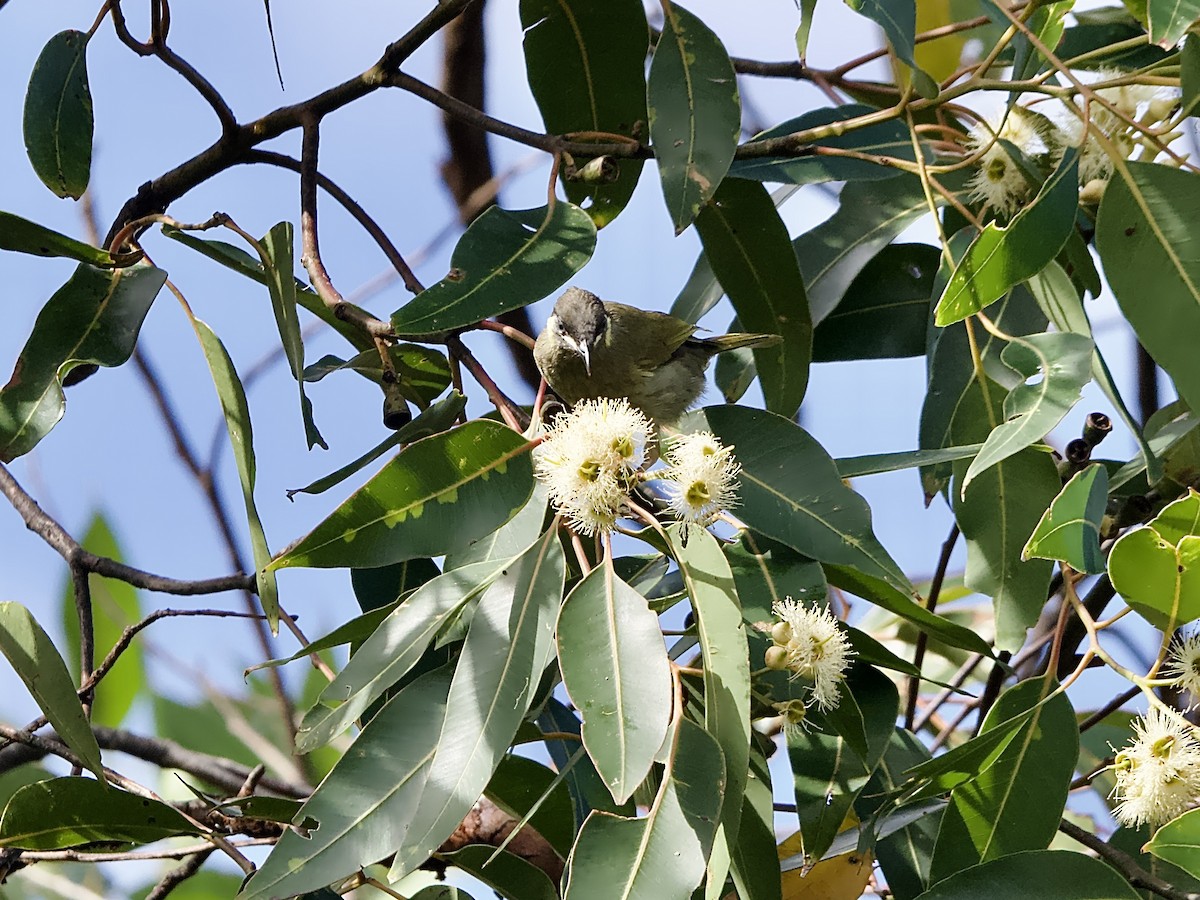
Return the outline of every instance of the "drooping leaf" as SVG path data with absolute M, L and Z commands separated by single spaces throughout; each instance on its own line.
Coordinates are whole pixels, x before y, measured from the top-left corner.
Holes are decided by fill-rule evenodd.
M 696 16 L 674 3 L 665 8 L 663 28 L 650 65 L 647 92 L 650 137 L 654 146 L 664 198 L 677 235 L 690 224 L 721 183 L 733 159 L 741 127 L 741 108 L 734 68 L 719 38 Z
M 45 185 L 59 197 L 79 199 L 87 188 L 90 176 L 94 122 L 86 63 L 86 53 L 89 35 L 75 30 L 66 30 L 57 34 L 45 45 L 34 66 L 25 98 L 24 115 L 24 135 L 26 150 L 35 172 Z
M 1188 494 L 1168 505 L 1148 525 L 1126 532 L 1114 545 L 1109 556 L 1109 575 L 1115 588 L 1133 609 L 1158 628 L 1169 632 L 1181 624 L 1200 618 L 1200 495 L 1190 488 Z
M 911 68 L 912 84 L 923 98 L 932 99 L 938 95 L 938 85 L 931 77 L 919 68 L 915 61 L 916 0 L 846 0 L 847 5 L 856 12 L 872 20 L 881 27 L 897 57 Z
M 427 777 L 444 718 L 450 675 L 445 669 L 421 676 L 392 698 L 375 716 L 303 806 L 297 818 L 308 817 L 318 820 L 319 826 L 305 837 L 290 829 L 285 831 L 268 857 L 239 894 L 240 900 L 261 900 L 290 896 L 329 884 L 387 856 L 401 844 Z
M 123 844 L 144 844 L 174 836 L 200 834 L 200 829 L 171 807 L 161 802 L 110 787 L 87 777 L 61 777 L 35 783 L 18 790 L 6 806 L 0 824 L 0 846 L 30 850 L 57 850 L 98 842 L 113 842 Z
M 1077 571 L 1089 574 L 1097 574 L 1105 570 L 1105 561 L 1100 549 L 1100 527 L 1107 503 L 1108 485 L 1107 471 L 1103 465 L 1090 465 L 1074 475 L 1051 504 L 1030 537 L 1022 553 L 1023 560 L 1031 557 L 1063 561 Z
M 206 323 L 193 316 L 191 321 L 209 368 L 221 405 L 233 455 L 237 466 L 249 531 L 259 599 L 274 634 L 278 627 L 278 591 L 275 573 L 268 568 L 271 555 L 254 497 L 257 467 L 253 446 L 253 435 L 248 403 L 240 378 L 222 342 Z
M 390 449 L 443 431 L 451 427 L 466 406 L 466 397 L 453 390 L 446 398 L 436 402 L 401 428 L 391 434 L 373 448 L 344 466 L 302 488 L 288 490 L 287 495 L 290 500 L 296 493 L 320 494 L 339 484 L 376 460 Z
M 726 446 L 732 446 L 741 465 L 739 517 L 750 527 L 818 561 L 854 567 L 907 593 L 912 589 L 901 569 L 878 542 L 871 529 L 870 512 L 865 501 L 843 483 L 831 458 L 809 434 L 788 419 L 760 410 L 730 406 L 712 406 L 699 413 Z
M 940 250 L 926 244 L 889 244 L 866 264 L 850 284 L 840 302 L 821 322 L 813 336 L 813 362 L 910 357 L 924 354 L 932 284 L 939 264 Z
M 222 241 L 200 238 L 192 234 L 164 225 L 161 231 L 165 236 L 197 251 L 208 258 L 235 272 L 264 285 L 268 285 L 268 277 L 260 262 L 241 248 Z M 297 303 L 339 333 L 353 346 L 361 351 L 374 350 L 374 341 L 356 326 L 339 318 L 310 287 L 297 282 L 296 289 Z M 365 310 L 350 304 L 351 309 L 366 314 Z
M 270 567 L 367 567 L 383 565 L 418 557 L 440 555 L 459 550 L 498 528 L 524 506 L 534 487 L 527 441 L 509 428 L 490 420 L 478 420 L 411 444 L 312 531 L 276 558 Z
M 1046 849 L 1057 832 L 1078 754 L 1078 723 L 1066 694 L 1061 693 L 1040 704 L 1057 687 L 1048 678 L 1025 680 L 1002 692 L 985 720 L 981 733 L 1029 709 L 1033 712 L 993 764 L 976 778 L 955 788 L 943 816 L 928 877 L 935 883 L 966 868 L 1021 851 Z
M 840 194 L 838 210 L 829 219 L 793 240 L 803 275 L 813 321 L 818 325 L 835 309 L 856 277 L 878 252 L 914 222 L 931 211 L 919 180 L 915 176 L 902 175 L 877 183 L 848 183 Z M 962 188 L 946 178 L 946 186 L 957 190 Z
M 124 630 L 142 618 L 137 590 L 127 583 L 90 574 L 89 581 L 92 608 L 95 663 L 99 663 L 120 638 Z M 140 644 L 135 640 L 125 649 L 116 663 L 106 674 L 94 693 L 91 706 L 91 718 L 94 723 L 114 728 L 119 726 L 140 692 L 147 688 Z M 106 518 L 100 513 L 95 512 L 80 542 L 87 551 L 115 560 L 124 561 L 124 554 Z M 71 579 L 67 577 L 63 586 L 61 605 L 63 629 L 67 640 L 67 659 L 79 659 L 79 624 Z
M 553 629 L 565 579 L 565 564 L 556 529 L 552 528 L 487 586 L 476 607 L 451 685 L 447 708 L 455 713 L 446 717 L 416 814 L 396 853 L 390 876 L 393 880 L 416 869 L 453 831 L 483 792 L 535 697 L 543 671 L 553 655 Z
M 256 247 L 261 252 L 275 319 L 288 365 L 299 388 L 301 410 L 308 448 L 318 445 L 325 449 L 329 449 L 313 420 L 311 402 L 305 393 L 303 340 L 296 308 L 297 300 L 296 281 L 293 268 L 293 227 L 290 222 L 284 221 L 273 226 Z
M 787 737 L 788 754 L 792 761 L 795 792 L 806 857 L 815 862 L 825 854 L 858 796 L 867 783 L 891 739 L 899 704 L 898 692 L 891 681 L 872 667 L 859 665 L 849 672 L 838 707 L 824 713 L 810 709 L 815 727 L 792 730 Z
M 1167 50 L 1174 48 L 1188 30 L 1200 17 L 1200 4 L 1194 0 L 1148 0 L 1147 4 L 1149 32 L 1151 42 Z
M 656 617 L 643 598 L 606 565 L 597 567 L 570 592 L 559 614 L 557 633 L 558 652 L 564 685 L 583 719 L 582 732 L 584 746 L 617 803 L 624 803 L 647 775 L 668 731 L 671 702 L 671 679 L 669 662 Z
M 1112 69 L 1135 70 L 1161 63 L 1168 55 L 1162 48 L 1142 40 L 1137 43 L 1132 42 L 1145 36 L 1145 28 L 1123 8 L 1107 7 L 1107 13 L 1119 13 L 1100 20 L 1090 18 L 1092 14 L 1105 12 L 1104 8 L 1093 10 L 1072 9 L 1072 16 L 1078 24 L 1064 29 L 1056 53 L 1060 59 L 1072 59 L 1088 54 L 1085 58 L 1072 63 L 1072 67 L 1084 70 Z M 1181 54 L 1186 57 L 1187 43 Z
M 1189 40 L 1184 42 L 1180 55 L 1182 101 L 1181 114 L 1187 116 L 1193 115 L 1200 102 L 1200 41 L 1194 40 Z
M 1078 199 L 1078 154 L 1071 153 L 1066 156 L 1041 188 L 1032 202 L 1018 213 L 1007 227 L 990 222 L 973 242 L 957 266 L 937 304 L 935 323 L 939 328 L 954 323 L 982 310 L 1005 295 L 1011 288 L 1035 275 L 1053 261 L 1065 243 L 1074 225 Z
M 548 504 L 547 490 L 544 484 L 537 482 L 528 502 L 505 524 L 462 550 L 446 556 L 444 567 L 446 571 L 473 563 L 489 561 L 505 561 L 522 553 L 539 537 L 548 525 L 546 517 Z
M 751 683 L 746 628 L 739 605 L 732 571 L 716 540 L 707 531 L 697 530 L 684 541 L 677 525 L 669 530 L 672 554 L 679 566 L 695 617 L 704 666 L 704 728 L 716 740 L 725 763 L 725 773 L 721 815 L 708 877 L 713 884 L 723 884 L 729 863 L 729 848 L 735 846 L 749 759 Z
M 308 752 L 327 743 L 347 728 L 365 712 L 367 708 L 416 664 L 433 638 L 450 617 L 488 586 L 501 569 L 501 565 L 484 562 L 453 569 L 430 580 L 391 612 L 372 632 L 338 675 L 322 692 L 299 726 L 296 742 L 298 752 Z
M 813 148 L 810 155 L 795 157 L 751 157 L 735 160 L 730 169 L 730 175 L 759 181 L 804 184 L 832 181 L 872 181 L 896 177 L 896 169 L 852 156 L 820 155 L 819 148 L 829 148 L 911 161 L 915 159 L 911 138 L 906 126 L 900 121 L 892 120 L 824 138 L 806 146 Z M 859 104 L 849 104 L 839 107 L 815 109 L 758 134 L 743 147 L 754 150 L 754 142 L 774 138 L 853 119 L 874 112 L 874 108 Z
M 572 854 L 564 900 L 583 900 L 600 896 L 610 900 L 659 900 L 689 897 L 704 876 L 706 862 L 712 847 L 724 781 L 724 764 L 718 744 L 705 730 L 685 718 L 678 721 L 670 746 L 668 760 L 657 795 L 644 818 L 630 819 L 594 811 L 583 825 Z
M 957 900 L 964 897 L 986 897 L 990 900 L 1028 900 L 1032 886 L 1036 886 L 1036 896 L 1041 900 L 1135 900 L 1139 896 L 1123 877 L 1103 862 L 1076 852 L 1055 850 L 1038 850 L 1018 853 L 975 866 L 954 875 L 919 896 L 918 900 Z
M 61 738 L 99 779 L 104 780 L 99 748 L 76 692 L 76 687 L 53 643 L 28 609 L 16 602 L 0 602 L 0 650 L 21 679 L 39 707 Z
M 974 479 L 991 467 L 1041 439 L 1062 420 L 1080 398 L 1083 386 L 1090 380 L 1093 345 L 1090 339 L 1081 335 L 1068 333 L 1014 337 L 1001 352 L 1001 361 L 1024 380 L 1005 397 L 1003 407 L 1004 421 L 991 430 L 980 452 L 970 463 L 962 480 L 961 489 L 965 494 Z
M 634 0 L 522 0 L 520 7 L 526 74 L 549 134 L 597 132 L 635 137 L 644 136 L 647 119 L 645 65 L 650 40 L 644 7 Z M 568 198 L 581 207 L 590 198 L 587 210 L 599 229 L 608 223 L 625 207 L 637 183 L 644 162 L 639 159 L 613 159 L 620 171 L 615 181 L 595 185 L 566 179 L 564 185 Z
M 781 881 L 775 835 L 772 781 L 765 756 L 757 746 L 752 746 L 749 771 L 743 798 L 741 820 L 737 830 L 737 840 L 730 849 L 730 872 L 739 897 L 749 900 L 781 900 Z
M 1130 161 L 1117 169 L 1106 189 L 1097 220 L 1096 244 L 1109 284 L 1139 341 L 1174 381 L 1180 395 L 1194 409 L 1200 408 L 1200 358 L 1180 336 L 1200 328 L 1200 257 L 1190 252 L 1193 212 L 1200 203 L 1200 176 L 1169 167 Z
M 64 286 L 53 295 L 40 312 L 8 383 L 0 388 L 0 461 L 9 461 L 30 451 L 60 420 L 65 410 L 62 380 L 75 366 L 88 363 L 111 367 L 123 364 L 132 353 L 143 319 L 166 278 L 166 272 L 144 264 L 107 272 L 81 263 Z
M 705 255 L 701 253 L 698 257 L 691 273 L 669 309 L 670 314 L 695 324 L 720 301 L 724 291 Z
M 737 312 L 740 327 L 751 332 L 777 334 L 783 339 L 777 346 L 756 348 L 753 353 L 755 367 L 761 381 L 767 409 L 788 417 L 794 415 L 803 399 L 807 385 L 813 335 L 803 280 L 786 229 L 764 186 L 737 178 L 726 178 L 696 218 L 696 228 L 704 247 L 705 256 Z
M 112 267 L 117 263 L 107 250 L 96 248 L 11 213 L 0 211 L 0 249 L 47 257 L 66 257 L 101 268 Z
M 569 280 L 590 259 L 596 244 L 596 225 L 588 214 L 571 203 L 559 201 L 553 207 L 514 211 L 493 206 L 477 218 L 459 240 L 452 255 L 450 274 L 393 313 L 392 326 L 400 337 L 421 337 L 460 328 L 520 307 L 548 295 Z
M 431 348 L 409 343 L 398 343 L 388 346 L 388 354 L 397 375 L 396 386 L 406 398 L 424 410 L 450 386 L 452 380 L 448 361 L 443 353 Z M 380 384 L 382 377 L 382 362 L 378 348 L 372 347 L 345 361 L 329 354 L 304 368 L 305 381 L 315 382 L 336 371 L 347 370 L 356 372 L 374 384 Z
M 564 780 L 572 799 L 575 830 L 581 827 L 593 810 L 600 810 L 619 815 L 633 815 L 636 807 L 631 803 L 620 805 L 614 803 L 610 794 L 579 740 L 557 738 L 545 740 L 547 750 L 556 768 L 565 774 Z M 552 695 L 535 721 L 542 732 L 556 732 L 581 737 L 581 723 L 573 711 Z

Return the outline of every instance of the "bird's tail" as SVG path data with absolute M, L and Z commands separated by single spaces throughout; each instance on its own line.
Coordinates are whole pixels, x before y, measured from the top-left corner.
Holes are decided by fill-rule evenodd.
M 698 340 L 709 349 L 716 353 L 743 348 L 767 347 L 776 345 L 782 342 L 782 336 L 775 334 L 751 333 L 731 333 Z

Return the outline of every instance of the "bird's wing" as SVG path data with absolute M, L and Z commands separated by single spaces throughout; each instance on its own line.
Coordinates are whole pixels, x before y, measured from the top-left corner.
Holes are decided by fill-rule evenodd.
M 649 344 L 642 340 L 633 345 L 642 347 L 639 362 L 644 368 L 654 368 L 666 363 L 673 355 L 697 330 L 697 326 L 676 317 L 659 312 L 642 310 L 623 304 L 610 301 L 606 304 L 617 312 L 616 321 L 621 323 L 620 327 L 627 327 L 624 323 L 634 321 L 630 315 L 649 317 L 657 320 L 655 329 L 662 337 L 661 343 Z M 648 325 L 646 319 L 642 317 L 643 326 Z M 630 346 L 627 342 L 621 341 L 622 346 Z M 626 311 L 625 317 L 619 314 Z

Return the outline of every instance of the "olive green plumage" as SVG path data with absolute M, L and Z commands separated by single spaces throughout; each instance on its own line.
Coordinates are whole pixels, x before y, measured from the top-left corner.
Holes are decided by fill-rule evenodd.
M 736 348 L 770 346 L 782 340 L 778 335 L 738 333 L 705 338 L 694 337 L 697 326 L 667 314 L 643 310 L 625 304 L 603 301 L 589 292 L 572 286 L 561 295 L 534 347 L 535 361 L 550 387 L 567 405 L 598 397 L 625 398 L 661 425 L 675 423 L 704 391 L 704 371 L 715 354 Z

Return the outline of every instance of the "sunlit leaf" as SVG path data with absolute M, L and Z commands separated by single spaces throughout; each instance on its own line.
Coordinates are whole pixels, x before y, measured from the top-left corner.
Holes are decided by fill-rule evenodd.
M 783 341 L 776 346 L 756 348 L 753 353 L 755 367 L 761 381 L 767 409 L 790 418 L 800 406 L 807 386 L 813 334 L 804 285 L 786 228 L 763 186 L 737 178 L 727 178 L 697 216 L 695 224 L 709 262 L 737 313 L 740 327 L 748 331 L 780 335 Z
M 450 274 L 408 302 L 392 315 L 392 325 L 397 335 L 404 337 L 432 335 L 469 325 L 538 300 L 562 286 L 590 259 L 596 244 L 596 226 L 587 213 L 570 203 L 559 201 L 552 207 L 515 211 L 493 206 L 476 219 L 459 240 L 452 255 Z
M 166 272 L 144 264 L 107 272 L 81 263 L 64 286 L 53 295 L 40 312 L 8 383 L 0 388 L 0 461 L 9 461 L 28 452 L 57 424 L 66 409 L 61 380 L 76 366 L 88 363 L 111 367 L 123 364 L 132 353 L 143 320 L 166 277 Z
M 671 4 L 665 8 L 663 28 L 650 65 L 647 93 L 650 137 L 655 149 L 664 198 L 677 235 L 690 224 L 705 203 L 712 197 L 730 167 L 741 128 L 741 109 L 735 72 L 721 41 L 700 19 L 676 4 Z
M 1145 849 L 1156 857 L 1173 864 L 1183 869 L 1194 877 L 1200 878 L 1200 810 L 1193 810 L 1168 823 L 1156 831 L 1152 839 L 1146 844 Z
M 881 27 L 897 57 L 912 68 L 911 76 L 913 85 L 921 96 L 931 100 L 938 95 L 938 85 L 932 78 L 918 67 L 914 58 L 916 23 L 916 0 L 846 0 L 847 6 L 875 22 Z
M 1096 574 L 1105 571 L 1105 561 L 1100 548 L 1100 527 L 1107 503 L 1108 485 L 1107 471 L 1103 465 L 1091 465 L 1074 475 L 1051 504 L 1030 537 L 1023 552 L 1023 558 L 1037 557 L 1042 559 L 1061 560 L 1077 571 L 1089 574 Z
M 1187 31 L 1200 17 L 1200 3 L 1195 0 L 1148 0 L 1147 7 L 1149 18 L 1149 32 L 1151 42 L 1168 50 L 1176 46 Z
M 96 740 L 76 692 L 76 687 L 62 659 L 47 634 L 29 611 L 18 602 L 0 602 L 0 650 L 7 659 L 59 736 L 102 781 L 105 777 Z
M 671 680 L 669 662 L 657 619 L 642 597 L 605 565 L 597 567 L 570 592 L 560 611 L 557 629 L 558 652 L 564 685 L 583 719 L 582 734 L 585 747 L 617 803 L 624 803 L 646 777 L 667 733 L 671 703 Z
M 6 806 L 0 824 L 0 846 L 33 850 L 54 850 L 101 842 L 143 844 L 179 835 L 196 835 L 201 830 L 173 808 L 161 802 L 109 787 L 91 778 L 79 777 L 62 777 L 31 784 L 17 791 Z
M 1126 532 L 1114 545 L 1109 556 L 1109 574 L 1113 585 L 1130 606 L 1157 627 L 1169 632 L 1181 624 L 1200 618 L 1200 495 L 1190 488 L 1188 494 L 1165 507 L 1148 525 Z
M 517 433 L 494 421 L 478 420 L 411 444 L 319 525 L 276 558 L 270 567 L 366 567 L 384 565 L 416 557 L 441 555 L 461 549 L 498 528 L 523 506 L 534 488 L 528 443 Z
M 57 34 L 45 45 L 34 66 L 25 98 L 24 115 L 24 136 L 27 153 L 37 175 L 57 196 L 79 199 L 87 188 L 90 176 L 94 122 L 86 63 L 86 54 L 89 36 L 77 30 L 66 30 Z

